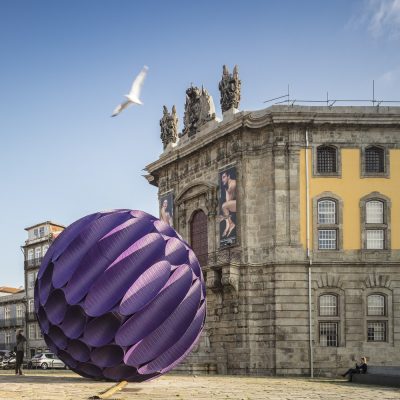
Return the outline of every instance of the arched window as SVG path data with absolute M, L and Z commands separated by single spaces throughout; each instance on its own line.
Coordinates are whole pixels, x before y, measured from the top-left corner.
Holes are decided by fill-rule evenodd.
M 364 156 L 365 158 L 364 163 L 365 161 L 365 173 L 385 173 L 385 156 L 384 149 L 376 146 L 371 146 L 367 148 L 366 147 Z
M 318 298 L 318 322 L 319 340 L 320 346 L 325 347 L 338 347 L 339 345 L 340 318 L 339 313 L 339 295 L 330 293 L 323 293 Z
M 390 249 L 390 199 L 383 195 L 377 192 L 374 192 L 360 199 L 361 214 L 362 244 L 364 249 L 371 250 L 381 250 Z
M 335 201 L 331 200 L 323 199 L 318 202 L 318 223 L 321 224 L 335 224 L 336 222 L 336 205 Z
M 330 173 L 337 173 L 338 170 L 337 165 L 337 149 L 332 146 L 321 145 L 317 149 L 317 173 L 321 174 Z
M 367 296 L 367 340 L 371 342 L 383 342 L 387 341 L 388 322 L 387 313 L 387 299 L 385 295 L 379 293 L 375 293 Z
M 327 294 L 325 295 L 321 295 L 319 299 L 319 304 L 320 316 L 337 316 L 338 314 L 337 299 L 337 295 Z
M 206 214 L 201 210 L 197 210 L 194 214 L 191 221 L 190 226 L 190 230 L 191 246 L 199 261 L 202 266 L 207 265 L 208 259 L 208 222 Z
M 338 249 L 338 232 L 339 228 L 338 219 L 337 201 L 330 199 L 322 198 L 317 201 L 317 226 L 318 250 L 334 250 Z

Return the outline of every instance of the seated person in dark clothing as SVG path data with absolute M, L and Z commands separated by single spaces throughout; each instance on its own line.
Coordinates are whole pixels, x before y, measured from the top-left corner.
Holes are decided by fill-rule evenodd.
M 355 374 L 365 374 L 367 371 L 367 361 L 366 357 L 363 357 L 362 356 L 360 365 L 356 364 L 356 366 L 355 368 L 351 368 L 344 374 L 341 375 L 345 378 L 348 374 L 349 376 L 349 381 L 352 381 L 352 376 Z

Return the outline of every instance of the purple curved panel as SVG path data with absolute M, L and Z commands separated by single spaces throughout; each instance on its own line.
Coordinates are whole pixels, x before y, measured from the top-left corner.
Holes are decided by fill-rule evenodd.
M 183 265 L 175 271 L 166 284 L 164 288 L 154 300 L 143 309 L 134 315 L 124 323 L 117 333 L 115 339 L 117 344 L 124 346 L 132 345 L 140 340 L 153 331 L 167 319 L 169 315 L 173 312 L 189 291 L 192 280 L 191 277 L 192 273 L 187 265 Z
M 107 345 L 102 347 L 96 348 L 92 351 L 90 357 L 93 362 L 98 366 L 102 368 L 115 366 L 119 364 L 123 361 L 124 353 L 123 349 L 117 345 Z
M 173 345 L 175 341 L 179 339 L 184 333 L 195 316 L 200 302 L 201 286 L 197 280 L 190 289 L 186 297 L 168 319 L 163 322 L 158 328 L 128 350 L 124 358 L 126 364 L 137 367 L 148 362 L 158 356 L 168 348 Z
M 173 346 L 146 365 L 141 366 L 138 370 L 139 373 L 144 374 L 148 374 L 158 372 L 163 372 L 168 369 L 173 367 L 178 360 L 193 348 L 197 341 L 200 332 L 205 320 L 206 308 L 204 303 L 198 310 L 195 317 L 187 330 L 183 335 Z
M 119 310 L 122 315 L 131 315 L 138 311 L 148 303 L 153 300 L 169 279 L 171 270 L 171 264 L 167 261 L 160 261 L 155 263 L 140 276 L 127 291 L 120 304 Z
M 152 231 L 152 225 L 145 219 L 130 219 L 117 227 L 100 239 L 89 251 L 81 261 L 82 268 L 78 268 L 72 276 L 66 287 L 66 295 L 67 301 L 71 304 L 75 304 L 82 300 L 98 277 L 102 275 L 107 268 L 114 262 L 116 258 L 139 239 Z
M 45 311 L 43 307 L 41 305 L 40 307 L 36 314 L 37 316 L 37 318 L 41 326 L 42 330 L 44 333 L 48 333 L 50 325 Z
M 85 374 L 89 377 L 96 379 L 101 378 L 103 377 L 102 370 L 97 366 L 91 363 L 86 362 L 84 363 L 79 363 L 77 369 Z
M 157 231 L 158 232 L 163 235 L 169 237 L 176 237 L 177 235 L 176 231 L 168 224 L 160 220 L 155 220 L 154 222 L 154 226 Z
M 80 340 L 74 339 L 69 341 L 66 351 L 67 352 L 76 360 L 80 362 L 85 362 L 89 360 L 90 358 L 90 348 L 83 342 Z
M 47 301 L 44 307 L 48 319 L 52 324 L 56 325 L 60 324 L 63 320 L 67 309 L 67 305 L 64 294 L 63 290 L 57 289 L 52 292 L 49 296 Z
M 45 271 L 42 277 L 43 278 L 38 281 L 39 282 L 38 286 L 39 298 L 40 304 L 43 305 L 47 302 L 48 297 L 53 289 L 52 284 L 53 265 L 51 262 L 48 267 Z
M 41 266 L 35 286 L 35 311 L 47 345 L 55 353 L 74 371 L 84 377 L 100 380 L 127 380 L 131 382 L 141 382 L 154 379 L 172 368 L 186 356 L 192 348 L 204 325 L 205 301 L 205 285 L 199 263 L 189 246 L 173 228 L 147 213 L 136 210 L 112 210 L 89 215 L 75 222 L 62 232 L 48 250 Z M 135 366 L 141 368 L 139 373 Z
M 121 300 L 122 296 L 139 276 L 154 263 L 159 261 L 164 250 L 164 241 L 160 235 L 155 233 L 150 233 L 139 240 L 134 244 L 117 259 L 91 287 L 85 300 L 84 307 L 86 313 L 91 316 L 98 316 L 110 310 L 115 304 Z
M 69 307 L 66 312 L 62 323 L 60 326 L 66 336 L 71 339 L 75 339 L 81 336 L 84 330 L 85 325 L 88 318 L 84 312 L 81 306 L 77 305 Z
M 58 353 L 58 357 L 70 368 L 72 369 L 77 367 L 78 363 L 78 361 L 73 358 L 72 355 L 67 352 L 63 350 L 60 350 Z
M 194 252 L 190 249 L 188 253 L 189 261 L 189 263 L 196 276 L 200 277 L 201 273 L 201 270 L 200 265 Z
M 57 346 L 46 333 L 43 333 L 43 337 L 47 345 L 51 352 L 55 353 L 56 355 L 61 351 Z
M 79 233 L 86 224 L 96 219 L 101 214 L 96 213 L 94 214 L 88 215 L 78 220 L 73 223 L 58 236 L 51 246 L 47 251 L 42 261 L 38 274 L 38 279 L 41 279 L 46 268 L 48 263 L 52 260 L 56 260 L 67 248 L 72 241 Z
M 68 339 L 67 338 L 59 327 L 54 325 L 51 325 L 49 329 L 48 336 L 54 345 L 58 348 L 62 350 L 66 348 L 68 343 Z
M 115 336 L 116 333 L 121 324 L 121 319 L 114 313 L 108 313 L 96 318 L 95 318 L 88 323 L 85 330 L 83 338 L 84 342 L 91 346 L 102 346 L 107 344 L 111 342 Z
M 122 213 L 108 214 L 94 221 L 81 232 L 70 244 L 65 252 L 60 256 L 58 260 L 54 261 L 54 269 L 52 282 L 55 288 L 59 288 L 65 285 L 69 280 L 74 272 L 78 267 L 80 262 L 83 257 L 95 243 L 111 230 L 130 218 L 129 212 L 124 212 Z
M 116 366 L 105 368 L 103 372 L 104 376 L 108 379 L 110 379 L 114 381 L 129 380 L 130 377 L 137 375 L 137 371 L 136 368 L 128 366 L 124 364 L 121 364 Z
M 165 250 L 165 258 L 173 265 L 180 265 L 187 262 L 188 258 L 188 252 L 185 246 L 179 239 L 175 238 L 170 238 L 167 242 Z

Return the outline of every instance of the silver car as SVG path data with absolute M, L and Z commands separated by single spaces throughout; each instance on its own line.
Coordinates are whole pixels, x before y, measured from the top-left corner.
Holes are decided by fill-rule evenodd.
M 49 368 L 66 368 L 66 367 L 65 363 L 58 358 L 54 353 L 49 353 L 45 352 L 47 353 L 41 353 L 37 354 L 34 356 L 32 358 L 28 363 L 28 368 L 40 368 L 44 370 L 48 369 Z

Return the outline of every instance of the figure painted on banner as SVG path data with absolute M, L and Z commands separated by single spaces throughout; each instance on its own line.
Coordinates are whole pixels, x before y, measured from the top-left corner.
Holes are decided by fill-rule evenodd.
M 232 218 L 232 213 L 236 213 L 236 179 L 232 179 L 230 174 L 228 171 L 224 171 L 221 176 L 222 183 L 225 191 L 225 202 L 221 205 L 222 213 L 222 218 L 225 222 L 225 228 L 222 234 L 222 237 L 228 237 L 232 233 L 236 226 Z
M 172 216 L 169 210 L 169 207 L 168 200 L 166 197 L 162 202 L 161 208 L 160 211 L 160 220 L 164 222 L 171 226 L 173 226 L 173 221 Z
M 18 375 L 23 375 L 21 368 L 23 363 L 24 353 L 24 351 L 26 339 L 23 335 L 23 331 L 22 330 L 18 330 L 18 332 L 16 336 L 16 344 L 15 349 L 16 355 L 15 374 Z

